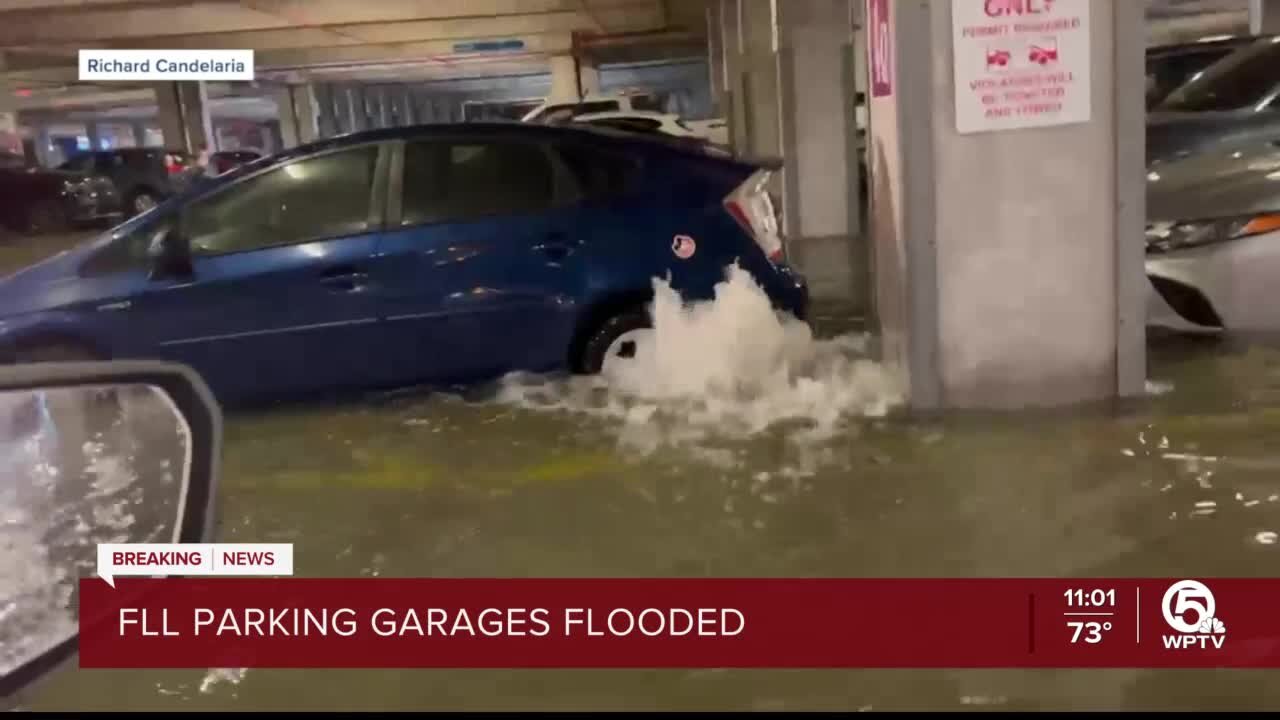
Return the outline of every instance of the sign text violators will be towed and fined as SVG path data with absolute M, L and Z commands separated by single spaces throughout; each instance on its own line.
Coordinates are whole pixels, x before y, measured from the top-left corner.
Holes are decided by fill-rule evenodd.
M 1088 122 L 1091 117 L 1091 77 L 1090 0 L 955 0 L 951 3 L 954 53 L 954 90 L 957 131 L 961 134 L 1052 126 Z
M 246 49 L 228 50 L 104 50 L 80 49 L 79 54 L 79 81 L 253 81 L 255 76 L 254 51 Z
M 291 576 L 293 572 L 293 545 L 287 544 L 236 543 L 232 544 L 99 544 L 97 548 L 97 575 L 113 587 L 115 576 Z

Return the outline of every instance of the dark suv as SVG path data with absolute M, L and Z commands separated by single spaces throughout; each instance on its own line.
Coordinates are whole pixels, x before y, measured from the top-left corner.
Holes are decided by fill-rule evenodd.
M 121 209 L 126 216 L 133 216 L 149 210 L 167 197 L 180 191 L 189 179 L 191 163 L 187 153 L 157 148 L 129 148 L 106 151 L 96 151 L 79 154 L 66 162 L 58 169 L 94 176 L 105 177 L 111 181 L 122 204 Z

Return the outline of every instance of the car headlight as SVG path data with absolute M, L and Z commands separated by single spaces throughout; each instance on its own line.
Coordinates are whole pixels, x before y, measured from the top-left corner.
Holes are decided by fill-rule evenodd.
M 1146 248 L 1148 253 L 1155 254 L 1227 241 L 1273 231 L 1280 230 L 1280 214 L 1264 214 L 1193 221 L 1151 223 L 1146 230 Z

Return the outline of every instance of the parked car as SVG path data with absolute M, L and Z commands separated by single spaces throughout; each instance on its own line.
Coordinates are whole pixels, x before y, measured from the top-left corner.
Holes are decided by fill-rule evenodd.
M 221 174 L 232 170 L 239 166 L 256 160 L 262 157 L 258 152 L 246 150 L 237 150 L 233 151 L 221 151 L 210 154 L 210 163 L 215 174 Z
M 593 113 L 642 111 L 647 112 L 665 112 L 663 104 L 658 96 L 645 92 L 621 92 L 610 94 L 589 94 L 580 100 L 569 101 L 546 99 L 522 118 L 522 122 L 535 123 L 553 123 L 570 121 L 579 116 Z
M 614 112 L 594 113 L 577 116 L 572 122 L 617 129 L 622 131 L 646 134 L 656 134 L 700 142 L 707 142 L 722 146 L 727 145 L 728 141 L 726 124 L 722 121 L 686 121 L 674 114 L 637 111 L 618 111 Z
M 515 371 L 596 373 L 609 358 L 627 358 L 650 322 L 646 309 L 657 277 L 688 299 L 709 299 L 734 262 L 753 275 L 779 309 L 804 318 L 808 299 L 806 284 L 787 264 L 765 183 L 776 168 L 696 151 L 632 134 L 542 125 L 475 123 L 375 130 L 318 141 L 219 176 L 94 240 L 0 281 L 0 355 L 19 362 L 53 348 L 93 357 L 170 359 L 196 368 L 226 404 L 321 391 L 478 381 Z
M 1280 307 L 1272 300 L 1280 273 L 1280 159 L 1280 148 L 1269 142 L 1258 142 L 1248 147 L 1207 152 L 1153 169 L 1148 178 L 1147 274 L 1152 283 L 1147 312 L 1150 325 L 1188 331 L 1280 331 Z
M 59 167 L 66 171 L 108 178 L 114 185 L 123 205 L 122 210 L 130 216 L 146 212 L 167 198 L 179 192 L 188 180 L 192 162 L 188 154 L 182 151 L 153 148 L 128 148 L 116 150 L 87 152 L 74 156 Z
M 1236 51 L 1257 41 L 1259 37 L 1248 35 L 1228 35 L 1224 36 L 1210 36 L 1196 41 L 1154 46 L 1146 51 L 1146 102 L 1149 110 L 1154 108 L 1175 90 L 1188 82 L 1215 63 Z
M 1258 139 L 1280 138 L 1280 36 L 1259 39 L 1212 65 L 1201 74 L 1173 92 L 1157 106 L 1149 116 L 1147 126 L 1147 164 L 1162 163 L 1212 149 L 1250 143 Z
M 75 225 L 117 217 L 119 205 L 113 185 L 103 178 L 58 171 L 33 169 L 0 169 L 0 225 L 14 231 L 36 233 L 65 230 Z

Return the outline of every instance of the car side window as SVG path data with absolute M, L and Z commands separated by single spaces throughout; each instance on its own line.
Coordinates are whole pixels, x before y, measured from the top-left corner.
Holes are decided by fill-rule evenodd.
M 172 216 L 164 216 L 144 223 L 117 237 L 89 258 L 80 268 L 80 275 L 87 277 L 96 277 L 146 268 L 150 261 L 150 249 L 157 235 L 172 224 Z
M 241 181 L 191 204 L 182 215 L 182 231 L 190 243 L 193 255 L 206 256 L 248 251 L 361 233 L 370 229 L 371 201 L 378 150 L 376 146 L 367 146 L 295 161 Z
M 421 141 L 406 143 L 402 189 L 402 226 L 541 212 L 551 207 L 555 200 L 555 174 L 548 155 L 539 144 L 514 141 Z
M 588 200 L 599 200 L 623 194 L 630 188 L 639 168 L 638 162 L 630 156 L 573 142 L 567 142 L 557 146 L 557 151 L 577 183 L 580 196 Z
M 162 157 L 160 153 L 154 151 L 128 152 L 119 158 L 116 165 L 128 167 L 134 170 L 146 170 L 162 164 Z
M 102 173 L 108 173 L 113 171 L 119 166 L 123 164 L 119 156 L 111 153 L 99 153 L 94 158 L 94 171 Z
M 60 165 L 58 169 L 72 171 L 86 171 L 90 169 L 94 161 L 94 156 L 89 153 L 84 153 L 70 158 Z

